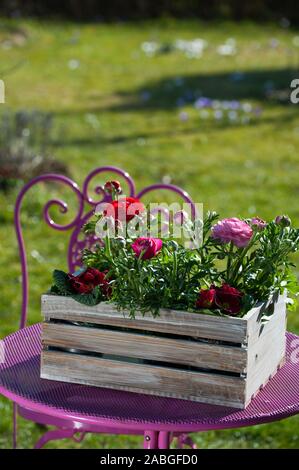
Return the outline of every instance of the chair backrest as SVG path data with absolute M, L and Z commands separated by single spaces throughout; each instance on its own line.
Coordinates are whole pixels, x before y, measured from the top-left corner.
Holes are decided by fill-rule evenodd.
M 111 180 L 111 172 L 125 180 L 128 189 L 125 195 L 141 199 L 144 195 L 156 190 L 166 190 L 174 192 L 186 202 L 191 205 L 192 217 L 195 213 L 195 206 L 192 200 L 186 192 L 177 186 L 170 184 L 155 184 L 146 187 L 138 193 L 136 193 L 134 182 L 127 172 L 115 167 L 105 166 L 94 169 L 83 182 L 82 190 L 73 180 L 65 176 L 56 174 L 47 174 L 38 176 L 27 183 L 22 189 L 17 197 L 14 214 L 14 220 L 20 256 L 22 280 L 22 304 L 20 324 L 20 329 L 26 325 L 28 304 L 28 286 L 29 288 L 28 275 L 27 260 L 21 224 L 21 211 L 23 198 L 32 187 L 41 182 L 57 182 L 69 188 L 77 198 L 78 204 L 77 212 L 73 220 L 67 224 L 63 225 L 55 223 L 52 219 L 49 212 L 50 208 L 55 205 L 60 208 L 61 213 L 67 213 L 68 207 L 66 203 L 60 199 L 52 199 L 47 202 L 43 209 L 43 217 L 45 222 L 51 227 L 56 230 L 63 231 L 70 231 L 67 259 L 68 268 L 70 272 L 74 272 L 81 265 L 81 259 L 80 254 L 84 248 L 92 247 L 96 240 L 95 236 L 87 236 L 82 240 L 80 236 L 82 227 L 94 213 L 95 206 L 102 202 L 109 202 L 109 197 L 104 191 L 103 186 L 97 186 L 93 189 L 93 193 L 98 197 L 94 200 L 90 195 L 91 180 L 96 176 L 107 173 Z

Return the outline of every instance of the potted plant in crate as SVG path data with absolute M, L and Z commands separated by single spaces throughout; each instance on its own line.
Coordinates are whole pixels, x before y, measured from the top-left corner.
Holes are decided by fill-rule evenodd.
M 192 400 L 241 408 L 245 408 L 252 398 L 285 361 L 286 304 L 293 308 L 298 287 L 289 256 L 297 250 L 299 245 L 299 230 L 292 227 L 288 216 L 279 216 L 273 221 L 267 223 L 259 218 L 245 219 L 232 218 L 219 220 L 217 214 L 209 212 L 203 220 L 190 218 L 183 210 L 172 215 L 167 226 L 159 213 L 154 217 L 138 199 L 121 197 L 119 182 L 106 182 L 105 189 L 112 195 L 112 203 L 100 208 L 92 221 L 84 227 L 85 232 L 96 232 L 100 242 L 91 250 L 82 252 L 83 269 L 75 273 L 53 272 L 54 283 L 49 294 L 42 296 L 42 308 L 44 316 L 41 376 L 44 378 Z M 172 237 L 174 227 L 180 227 L 191 237 L 192 249 Z M 152 236 L 150 231 L 152 226 L 159 227 L 159 236 Z M 200 228 L 201 244 L 193 243 Z

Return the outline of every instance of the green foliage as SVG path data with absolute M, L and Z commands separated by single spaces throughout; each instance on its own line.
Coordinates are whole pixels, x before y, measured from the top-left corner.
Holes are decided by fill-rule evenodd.
M 231 244 L 230 248 L 216 241 L 212 242 L 214 245 L 214 250 L 213 255 L 220 260 L 224 260 L 224 268 L 218 272 L 219 278 L 223 281 L 237 288 L 246 294 L 243 300 L 244 311 L 258 301 L 265 301 L 272 295 L 278 292 L 282 293 L 284 289 L 287 289 L 290 295 L 297 296 L 299 291 L 297 280 L 292 270 L 295 266 L 291 261 L 290 255 L 298 251 L 299 243 L 299 230 L 289 227 L 284 227 L 272 221 L 262 230 L 256 230 L 248 246 L 242 249 L 238 249 Z
M 273 222 L 268 224 L 264 230 L 255 234 L 255 242 L 257 249 L 249 248 L 246 253 L 241 255 L 244 258 L 238 259 L 236 263 L 239 269 L 234 280 L 237 286 L 253 296 L 255 299 L 266 300 L 270 295 L 276 291 L 282 292 L 286 287 L 291 294 L 297 295 L 298 291 L 298 284 L 294 279 L 291 269 L 294 265 L 290 260 L 289 256 L 297 251 L 299 246 L 299 230 L 288 227 L 283 227 Z
M 66 295 L 72 293 L 71 288 L 69 282 L 68 275 L 64 272 L 60 270 L 54 270 L 53 275 L 54 287 L 59 290 L 57 291 L 62 295 Z
M 76 294 L 72 293 L 71 297 L 78 302 L 88 306 L 92 306 L 98 304 L 100 301 L 104 300 L 101 292 L 99 286 L 96 286 L 92 291 L 91 293 L 85 294 Z
M 298 284 L 292 275 L 292 263 L 288 257 L 299 249 L 299 230 L 271 221 L 263 229 L 253 226 L 253 235 L 245 248 L 238 248 L 232 243 L 226 244 L 211 237 L 211 228 L 218 218 L 218 214 L 209 212 L 203 222 L 203 243 L 199 248 L 191 250 L 185 248 L 172 240 L 163 240 L 162 251 L 149 259 L 143 259 L 143 251 L 138 258 L 132 248 L 132 240 L 120 237 L 113 239 L 105 238 L 104 243 L 95 249 L 84 251 L 83 260 L 87 266 L 94 267 L 102 271 L 107 269 L 111 280 L 112 292 L 111 301 L 115 302 L 119 309 L 128 309 L 133 318 L 137 310 L 143 313 L 150 312 L 155 316 L 159 314 L 159 308 L 168 308 L 194 311 L 200 290 L 208 288 L 212 285 L 220 286 L 225 283 L 239 290 L 243 295 L 240 316 L 244 314 L 257 302 L 267 302 L 270 297 L 288 289 L 290 295 L 296 296 L 299 290 Z M 95 227 L 94 219 L 85 229 L 89 234 L 91 227 Z M 191 231 L 196 222 L 187 221 L 186 225 Z M 211 313 L 218 315 L 224 313 L 218 308 Z M 265 318 L 271 314 L 269 309 L 264 314 Z M 101 220 L 100 214 L 96 219 Z M 206 311 L 201 309 L 202 314 Z

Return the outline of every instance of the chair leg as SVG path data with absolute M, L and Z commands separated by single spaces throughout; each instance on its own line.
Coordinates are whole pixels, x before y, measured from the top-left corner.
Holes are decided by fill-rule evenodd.
M 169 449 L 170 443 L 170 432 L 162 431 L 159 432 L 158 441 L 158 449 Z
M 13 449 L 16 449 L 17 447 L 17 411 L 17 404 L 15 403 L 13 403 L 13 424 L 12 441 Z
M 149 449 L 147 450 L 153 449 L 157 449 L 158 447 L 158 432 L 156 431 L 145 431 L 144 434 L 144 449 Z
M 58 440 L 66 438 L 72 438 L 76 431 L 72 430 L 64 429 L 54 429 L 56 430 L 51 430 L 42 435 L 41 437 L 36 443 L 34 447 L 36 449 L 41 449 L 44 445 L 50 441 L 54 440 Z

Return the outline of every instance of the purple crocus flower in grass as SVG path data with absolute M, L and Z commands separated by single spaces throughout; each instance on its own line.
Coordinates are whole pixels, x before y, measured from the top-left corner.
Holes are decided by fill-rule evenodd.
M 205 97 L 200 97 L 195 101 L 194 106 L 197 109 L 202 109 L 200 108 L 210 107 L 212 102 L 213 101 L 209 98 Z
M 240 108 L 240 102 L 237 100 L 233 100 L 231 101 L 230 102 L 230 109 L 235 110 Z

